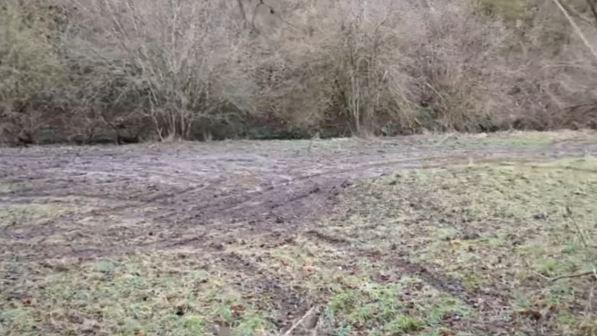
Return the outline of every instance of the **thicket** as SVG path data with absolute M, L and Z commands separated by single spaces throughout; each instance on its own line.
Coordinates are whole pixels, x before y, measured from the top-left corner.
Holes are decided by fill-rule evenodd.
M 225 1 L 191 0 L 4 0 L 0 6 L 0 142 L 16 143 L 66 141 L 83 142 L 181 138 L 187 139 L 256 138 L 408 134 L 425 131 L 491 131 L 507 129 L 542 129 L 597 127 L 597 4 L 596 0 L 553 1 L 517 0 L 309 0 L 247 0 Z

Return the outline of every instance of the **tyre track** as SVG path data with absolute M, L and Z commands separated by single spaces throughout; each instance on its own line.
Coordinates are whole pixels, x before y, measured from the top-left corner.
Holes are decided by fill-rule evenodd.
M 21 242 L 33 241 L 42 236 L 68 236 L 68 226 L 75 227 L 83 235 L 97 235 L 97 249 L 102 250 L 101 241 L 111 242 L 104 247 L 112 252 L 125 253 L 150 246 L 157 248 L 184 244 L 183 237 L 179 242 L 179 233 L 193 229 L 199 232 L 235 230 L 243 228 L 254 232 L 273 229 L 294 230 L 307 221 L 325 213 L 345 186 L 355 180 L 383 175 L 398 169 L 430 168 L 448 165 L 501 161 L 506 159 L 520 162 L 566 156 L 581 156 L 597 151 L 597 141 L 570 141 L 533 149 L 507 149 L 496 147 L 473 149 L 456 149 L 416 142 L 409 138 L 375 142 L 343 142 L 344 149 L 308 151 L 285 150 L 269 151 L 266 147 L 260 148 L 253 143 L 238 143 L 239 148 L 229 151 L 221 151 L 229 144 L 218 144 L 212 147 L 201 144 L 183 144 L 172 151 L 172 146 L 149 146 L 88 148 L 50 147 L 0 151 L 3 167 L 9 161 L 15 163 L 0 180 L 0 186 L 31 182 L 42 184 L 0 193 L 0 207 L 15 204 L 62 202 L 69 199 L 78 200 L 73 211 L 43 222 L 41 226 L 19 231 Z M 118 222 L 100 228 L 80 227 L 77 223 L 90 216 L 107 222 L 143 218 L 142 223 L 128 228 L 118 226 Z M 150 242 L 142 237 L 149 232 L 162 233 L 161 237 Z M 113 249 L 116 243 L 127 245 L 124 238 L 135 242 L 131 248 Z M 0 237 L 11 237 L 15 230 L 3 227 Z M 110 227 L 118 227 L 121 236 L 115 236 Z M 38 244 L 31 251 L 41 251 L 45 246 Z M 88 247 L 89 242 L 81 240 L 81 249 Z M 56 255 L 63 255 L 57 245 L 54 249 Z M 253 178 L 248 182 L 243 181 L 242 176 Z M 198 241 L 189 240 L 189 244 L 200 245 Z M 80 207 L 92 209 L 81 211 Z

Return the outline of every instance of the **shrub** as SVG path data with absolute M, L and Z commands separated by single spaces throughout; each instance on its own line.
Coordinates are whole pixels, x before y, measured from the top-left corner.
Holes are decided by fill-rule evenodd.
M 254 75 L 259 82 L 260 110 L 270 110 L 279 117 L 298 125 L 320 128 L 330 124 L 342 133 L 375 134 L 410 133 L 424 129 L 476 131 L 490 128 L 498 94 L 493 87 L 498 66 L 497 62 L 506 33 L 504 27 L 497 22 L 489 24 L 473 14 L 472 8 L 458 1 L 441 2 L 431 7 L 400 2 L 379 0 L 367 2 L 357 1 L 324 1 L 294 10 L 289 29 L 280 29 L 261 41 L 257 49 L 264 53 Z
M 415 1 L 369 0 L 278 1 L 244 0 L 218 2 L 203 0 L 71 0 L 31 1 L 7 0 L 0 8 L 0 134 L 5 140 L 43 141 L 42 134 L 50 134 L 50 140 L 85 142 L 106 139 L 133 141 L 146 138 L 172 138 L 287 137 L 407 134 L 426 131 L 491 131 L 510 128 L 539 129 L 597 127 L 597 61 L 587 47 L 587 43 L 597 46 L 597 41 L 583 41 L 555 3 L 535 0 L 437 0 Z M 597 39 L 597 16 L 591 7 L 592 0 L 577 0 L 564 3 L 566 11 L 589 39 Z
M 37 108 L 51 98 L 64 77 L 64 72 L 56 49 L 53 43 L 55 28 L 52 14 L 49 9 L 42 10 L 37 3 L 24 4 L 15 0 L 7 0 L 0 7 L 0 142 L 12 142 L 20 139 L 27 142 L 32 140 L 33 135 L 42 126 L 45 115 Z
M 228 6 L 207 1 L 162 1 L 154 0 L 139 2 L 120 0 L 107 1 L 96 0 L 78 3 L 77 41 L 68 47 L 77 56 L 76 63 L 85 63 L 93 73 L 91 87 L 108 87 L 108 92 L 102 92 L 100 104 L 106 109 L 135 110 L 153 123 L 156 132 L 161 138 L 170 137 L 190 138 L 194 123 L 203 118 L 209 118 L 226 108 L 234 105 L 234 99 L 227 100 L 227 82 L 236 80 L 233 66 L 236 55 L 234 49 L 237 39 L 233 25 L 227 23 Z

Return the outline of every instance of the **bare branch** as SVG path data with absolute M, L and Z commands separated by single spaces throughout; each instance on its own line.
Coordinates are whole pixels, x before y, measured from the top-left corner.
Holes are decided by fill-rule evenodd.
M 582 30 L 577 24 L 559 0 L 552 0 L 567 19 L 572 26 L 576 33 L 580 38 L 585 45 L 590 51 L 597 61 L 597 50 L 588 40 Z
M 292 327 L 287 330 L 283 335 L 283 336 L 287 336 L 292 335 L 292 332 L 299 326 L 310 316 L 313 314 L 317 307 L 318 306 L 315 306 L 310 309 L 296 322 L 292 325 Z
M 595 24 L 597 27 L 597 1 L 595 0 L 586 0 L 588 5 L 590 9 L 592 14 L 593 14 L 595 20 Z

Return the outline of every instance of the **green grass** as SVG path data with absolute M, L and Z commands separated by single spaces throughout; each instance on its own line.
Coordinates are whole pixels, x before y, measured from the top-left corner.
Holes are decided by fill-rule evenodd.
M 484 134 L 474 135 L 467 137 L 457 137 L 447 138 L 442 144 L 453 147 L 470 149 L 489 148 L 516 150 L 531 149 L 539 149 L 546 148 L 556 142 L 561 140 L 565 140 L 574 135 L 571 134 L 561 133 L 537 132 L 515 132 L 511 133 L 503 133 L 496 135 L 488 136 Z
M 512 315 L 527 308 L 517 306 L 511 290 L 517 288 L 526 292 L 524 299 L 518 297 L 519 302 L 531 302 L 532 309 L 542 311 L 551 310 L 544 323 L 556 333 L 570 335 L 578 332 L 588 316 L 595 318 L 594 311 L 579 309 L 586 306 L 592 286 L 590 277 L 563 279 L 553 282 L 548 279 L 591 270 L 597 258 L 594 238 L 597 230 L 597 159 L 589 158 L 561 160 L 538 164 L 489 164 L 403 172 L 359 186 L 345 199 L 345 204 L 353 209 L 347 221 L 326 227 L 325 232 L 337 235 L 341 233 L 355 244 L 366 245 L 381 252 L 396 248 L 417 263 L 427 265 L 459 281 L 467 292 L 474 293 L 490 289 L 509 301 Z M 569 317 L 565 323 L 557 319 L 560 315 Z M 583 246 L 583 238 L 590 240 L 588 246 Z
M 0 320 L 10 335 L 34 335 L 43 329 L 47 335 L 76 335 L 90 332 L 114 335 L 161 335 L 165 330 L 174 335 L 206 335 L 217 325 L 228 328 L 236 335 L 253 335 L 264 334 L 270 323 L 242 300 L 241 296 L 215 275 L 201 269 L 203 265 L 184 259 L 179 259 L 174 255 L 159 254 L 116 259 L 106 259 L 74 265 L 60 272 L 51 273 L 46 270 L 27 269 L 18 262 L 8 265 L 11 273 L 19 273 L 28 277 L 24 284 L 15 284 L 12 293 L 3 293 L 13 298 L 3 297 L 5 304 Z
M 87 260 L 72 258 L 39 261 L 10 256 L 7 250 L 0 262 L 1 285 L 0 298 L 0 335 L 79 335 L 83 334 L 126 335 L 278 335 L 301 317 L 310 307 L 318 307 L 318 319 L 308 329 L 325 335 L 481 335 L 505 325 L 512 334 L 534 334 L 537 324 L 534 318 L 539 315 L 543 335 L 596 335 L 596 308 L 588 304 L 596 282 L 587 276 L 553 279 L 590 270 L 597 259 L 595 240 L 597 225 L 597 159 L 589 157 L 538 163 L 500 163 L 402 171 L 389 176 L 360 182 L 346 190 L 328 217 L 292 232 L 291 239 L 274 245 L 270 234 L 231 230 L 210 236 L 215 242 L 236 236 L 222 251 L 199 250 L 148 251 Z M 1 223 L 29 229 L 73 209 L 41 205 L 25 205 L 0 208 Z M 299 307 L 289 300 L 290 292 L 305 300 Z M 334 241 L 318 238 L 313 232 L 333 237 Z M 230 256 L 240 260 L 239 266 L 230 265 Z
M 525 0 L 476 0 L 479 5 L 486 13 L 491 14 L 497 15 L 507 20 L 513 20 L 522 19 L 529 15 L 529 2 Z
M 360 284 L 358 288 L 345 289 L 333 295 L 325 308 L 323 324 L 337 333 L 343 330 L 379 335 L 400 335 L 426 331 L 429 332 L 441 329 L 442 321 L 450 316 L 465 318 L 470 315 L 469 308 L 463 303 L 425 284 L 422 280 L 411 277 L 404 277 L 392 284 L 379 284 L 369 280 Z

